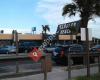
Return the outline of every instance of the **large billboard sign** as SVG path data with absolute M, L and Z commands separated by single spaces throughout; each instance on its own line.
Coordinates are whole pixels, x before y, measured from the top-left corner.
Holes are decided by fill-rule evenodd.
M 60 35 L 67 35 L 71 34 L 71 32 L 69 28 L 72 26 L 74 26 L 76 28 L 77 32 L 80 32 L 80 21 L 75 21 L 73 22 L 61 24 L 59 24 L 56 32 Z

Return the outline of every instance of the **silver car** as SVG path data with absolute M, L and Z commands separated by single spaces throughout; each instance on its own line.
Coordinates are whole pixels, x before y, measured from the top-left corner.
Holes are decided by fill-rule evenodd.
M 16 53 L 16 47 L 14 46 L 3 46 L 5 47 L 1 47 L 0 50 L 0 54 L 7 54 L 12 53 Z

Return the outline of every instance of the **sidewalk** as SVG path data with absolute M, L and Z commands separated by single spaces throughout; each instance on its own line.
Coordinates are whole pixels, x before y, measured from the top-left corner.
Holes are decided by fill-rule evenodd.
M 67 70 L 66 72 L 64 68 L 65 67 L 54 67 L 51 73 L 50 71 L 48 74 L 48 80 L 67 80 L 68 76 Z M 21 77 L 13 78 L 4 79 L 0 79 L 1 80 L 44 80 L 44 75 L 42 74 L 36 74 L 38 75 L 33 75 Z M 86 69 L 79 69 L 77 70 L 72 70 L 72 71 L 71 74 L 72 72 L 72 77 L 81 76 L 86 75 Z M 98 68 L 96 67 L 92 67 L 91 70 L 91 74 L 97 73 L 98 72 Z

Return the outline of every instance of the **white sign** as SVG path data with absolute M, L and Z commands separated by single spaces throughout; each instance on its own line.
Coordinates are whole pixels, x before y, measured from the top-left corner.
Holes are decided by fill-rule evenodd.
M 82 41 L 86 41 L 86 28 L 81 28 L 81 39 Z M 92 29 L 90 28 L 88 28 L 88 35 L 89 39 L 88 37 L 89 41 L 92 41 Z

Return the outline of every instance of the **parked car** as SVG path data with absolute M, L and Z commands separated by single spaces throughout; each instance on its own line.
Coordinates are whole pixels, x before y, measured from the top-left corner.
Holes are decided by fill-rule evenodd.
M 73 45 L 66 46 L 62 46 L 58 47 L 60 48 L 60 50 L 58 53 L 56 50 L 55 48 L 56 53 L 57 52 L 56 55 L 57 56 L 53 56 L 53 60 L 55 61 L 57 65 L 67 65 L 68 63 L 67 59 L 68 61 L 66 54 L 69 54 L 67 53 L 72 54 L 83 54 L 84 52 L 84 47 L 82 45 L 78 44 L 71 44 Z M 82 56 L 80 57 L 71 57 L 71 60 L 72 64 L 76 65 L 77 64 L 83 64 L 83 57 Z M 94 61 L 94 60 L 91 56 L 90 58 L 90 62 L 93 63 Z M 63 52 L 62 53 L 62 51 L 63 51 Z
M 37 48 L 40 46 L 35 42 L 24 42 L 20 44 L 19 47 L 19 53 L 28 52 L 32 51 L 34 47 L 35 48 L 36 47 Z
M 16 53 L 16 47 L 14 46 L 3 46 L 5 47 L 1 47 L 0 50 L 0 54 L 7 54 L 12 53 Z
M 96 53 L 100 52 L 100 45 L 99 44 L 97 45 L 93 46 L 95 47 L 90 48 L 90 51 L 94 53 Z
M 80 53 L 84 52 L 84 47 L 82 45 L 78 44 L 73 44 L 69 46 L 68 51 L 71 52 L 75 52 L 78 53 L 76 52 Z

